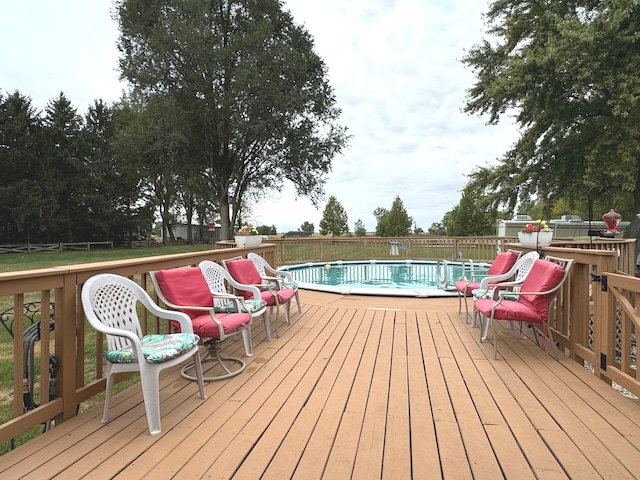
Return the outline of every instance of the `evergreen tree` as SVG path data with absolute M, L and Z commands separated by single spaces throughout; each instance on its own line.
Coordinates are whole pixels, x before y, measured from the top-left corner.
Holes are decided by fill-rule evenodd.
M 51 100 L 45 108 L 45 115 L 43 120 L 45 137 L 47 148 L 44 153 L 45 168 L 49 175 L 49 180 L 46 185 L 46 197 L 51 198 L 44 227 L 53 238 L 68 242 L 74 242 L 74 225 L 81 225 L 86 219 L 86 210 L 82 205 L 88 182 L 89 177 L 85 162 L 86 149 L 81 132 L 83 125 L 83 120 L 71 103 L 61 92 L 58 98 Z
M 47 186 L 47 173 L 44 167 L 42 151 L 42 132 L 40 119 L 38 113 L 31 104 L 31 99 L 17 92 L 4 97 L 0 90 L 0 169 L 2 173 L 0 177 L 0 242 L 6 243 L 19 242 L 27 243 L 39 241 L 43 226 L 43 219 L 49 212 L 47 200 L 42 189 Z
M 335 196 L 331 195 L 329 198 L 324 210 L 322 218 L 319 224 L 320 233 L 323 235 L 331 234 L 333 236 L 339 236 L 349 231 L 348 226 L 348 217 L 345 210 Z
M 373 213 L 378 222 L 375 233 L 379 236 L 406 236 L 410 234 L 413 223 L 413 218 L 409 216 L 400 197 L 396 196 L 393 202 L 390 210 L 379 207 Z
M 312 233 L 315 231 L 315 227 L 314 224 L 307 221 L 305 221 L 300 227 L 300 231 L 307 233 Z
M 355 222 L 354 227 L 354 234 L 357 236 L 361 237 L 366 235 L 366 229 L 361 219 L 359 219 Z

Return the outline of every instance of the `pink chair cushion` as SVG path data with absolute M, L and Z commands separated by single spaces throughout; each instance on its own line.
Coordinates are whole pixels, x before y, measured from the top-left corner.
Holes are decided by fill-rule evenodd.
M 494 316 L 495 320 L 511 320 L 529 323 L 543 323 L 543 318 L 539 313 L 531 309 L 529 305 L 526 305 L 517 301 L 503 300 L 496 308 Z M 496 304 L 496 300 L 483 298 L 475 300 L 474 305 L 474 309 L 486 317 L 490 317 L 492 308 Z
M 199 267 L 186 267 L 159 271 L 155 274 L 158 285 L 167 300 L 176 305 L 193 306 L 213 308 L 213 297 Z M 219 338 L 220 334 L 218 327 L 213 320 L 210 313 L 185 309 L 181 310 L 191 318 L 194 332 L 202 338 Z M 251 320 L 250 314 L 245 313 L 216 314 L 216 318 L 222 323 L 225 334 L 231 333 L 249 324 Z M 172 322 L 174 330 L 180 332 L 178 322 Z
M 272 306 L 276 305 L 276 296 L 269 290 L 264 290 L 266 291 L 261 291 L 261 297 L 264 304 L 268 306 Z M 244 296 L 244 292 L 238 292 L 240 293 Z
M 554 289 L 562 280 L 566 271 L 560 265 L 546 260 L 538 259 L 534 263 L 532 268 L 523 282 L 520 289 L 523 292 L 540 292 Z M 532 309 L 537 311 L 542 317 L 545 322 L 548 316 L 549 302 L 553 294 L 547 295 L 523 295 L 519 296 L 519 303 L 528 304 Z
M 213 308 L 213 298 L 202 272 L 199 267 L 185 267 L 158 271 L 155 275 L 159 286 L 163 294 L 168 301 L 176 305 L 205 307 L 209 307 Z M 202 312 L 189 310 L 183 312 L 193 319 L 202 316 Z
M 515 264 L 518 259 L 518 255 L 513 252 L 500 252 L 494 260 L 488 269 L 486 273 L 487 276 L 492 275 L 499 275 L 508 272 Z M 457 291 L 466 296 L 471 296 L 473 291 L 474 290 L 480 288 L 480 282 L 473 282 L 471 283 L 467 280 L 459 280 L 454 283 L 454 285 Z
M 469 280 L 459 280 L 454 283 L 456 290 L 464 295 L 468 296 L 472 295 L 472 291 L 480 287 L 480 282 L 473 282 L 469 283 Z
M 543 323 L 547 321 L 549 310 L 549 302 L 553 293 L 546 295 L 519 295 L 517 301 L 503 300 L 496 308 L 493 319 L 537 323 Z M 534 264 L 531 270 L 520 287 L 521 292 L 542 292 L 552 289 L 557 286 L 564 276 L 564 269 L 556 263 L 538 259 Z M 474 302 L 475 309 L 488 318 L 496 301 L 492 299 L 479 299 Z
M 232 277 L 239 283 L 253 285 L 260 285 L 262 281 L 260 274 L 250 259 L 238 259 L 226 263 L 227 268 Z
M 291 288 L 286 288 L 284 289 L 272 291 L 278 298 L 279 303 L 282 304 L 289 302 L 291 299 L 295 294 L 295 290 Z
M 513 252 L 500 252 L 494 260 L 487 271 L 487 275 L 499 275 L 508 272 L 515 264 L 518 259 L 518 255 Z
M 240 259 L 225 263 L 227 268 L 232 277 L 239 283 L 247 285 L 262 285 L 262 279 L 252 260 L 248 259 Z M 286 288 L 281 290 L 270 290 L 261 292 L 261 298 L 267 306 L 271 306 L 276 305 L 276 295 L 279 304 L 288 303 L 295 294 L 295 290 L 290 288 Z M 249 299 L 253 298 L 253 294 L 249 291 L 239 290 L 238 294 L 242 295 L 245 299 Z
M 216 317 L 222 324 L 225 335 L 227 335 L 243 328 L 251 322 L 251 315 L 248 313 L 232 313 L 226 314 L 217 312 Z M 220 338 L 218 326 L 213 321 L 210 315 L 208 313 L 192 319 L 192 323 L 194 332 L 201 337 L 206 338 Z

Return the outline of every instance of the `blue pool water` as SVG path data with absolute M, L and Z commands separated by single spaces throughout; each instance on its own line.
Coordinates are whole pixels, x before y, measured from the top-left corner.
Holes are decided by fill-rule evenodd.
M 415 261 L 411 260 L 401 261 L 377 261 L 313 263 L 282 267 L 282 269 L 290 272 L 300 288 L 312 290 L 344 294 L 431 297 L 458 295 L 453 288 L 453 282 L 462 276 L 462 263 L 456 262 Z M 486 271 L 490 264 L 473 264 L 477 272 Z

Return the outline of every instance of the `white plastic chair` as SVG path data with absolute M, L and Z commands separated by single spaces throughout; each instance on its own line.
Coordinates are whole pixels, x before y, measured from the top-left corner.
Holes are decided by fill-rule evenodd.
M 218 312 L 222 312 L 230 308 L 235 308 L 231 302 L 239 301 L 241 310 L 250 313 L 253 318 L 262 317 L 265 328 L 267 341 L 271 341 L 271 334 L 269 321 L 266 304 L 262 301 L 260 292 L 257 287 L 238 283 L 233 278 L 225 268 L 221 265 L 212 261 L 204 260 L 198 264 L 208 285 L 214 300 L 214 311 Z M 234 289 L 251 291 L 253 294 L 253 300 L 248 300 L 228 292 L 227 285 Z
M 283 307 L 286 324 L 290 324 L 290 318 L 289 313 L 291 300 L 298 292 L 293 288 L 281 288 L 282 283 L 274 279 L 270 279 L 261 275 L 254 262 L 250 258 L 235 257 L 221 260 L 224 266 L 234 280 L 239 283 L 246 286 L 253 286 L 259 289 L 261 297 L 267 306 L 272 308 L 276 308 L 276 318 L 275 322 L 276 330 L 276 336 L 279 337 L 279 307 Z M 242 289 L 236 289 L 236 293 L 242 296 L 246 299 L 254 298 L 253 291 Z
M 261 256 L 254 252 L 247 253 L 247 258 L 253 262 L 261 277 L 266 281 L 274 281 L 279 283 L 279 289 L 292 288 L 295 292 L 295 298 L 299 314 L 302 314 L 301 304 L 299 298 L 298 287 L 290 272 L 275 269 Z
M 193 357 L 201 399 L 205 399 L 203 375 L 198 346 L 199 337 L 193 333 L 189 317 L 185 314 L 160 308 L 138 284 L 122 276 L 111 274 L 99 274 L 86 281 L 82 289 L 81 299 L 86 318 L 94 329 L 106 335 L 107 349 L 104 354 L 106 362 L 106 393 L 102 423 L 108 422 L 110 404 L 115 374 L 122 372 L 139 372 L 141 381 L 144 403 L 150 434 L 155 435 L 161 432 L 159 389 L 159 372 L 183 362 L 188 358 Z M 137 308 L 141 306 L 141 311 L 161 318 L 177 322 L 181 325 L 181 333 L 143 335 Z

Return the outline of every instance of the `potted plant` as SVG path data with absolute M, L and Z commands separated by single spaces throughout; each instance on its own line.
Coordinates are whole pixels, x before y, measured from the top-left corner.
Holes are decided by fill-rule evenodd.
M 553 232 L 549 227 L 547 222 L 539 219 L 534 223 L 527 223 L 518 234 L 519 241 L 522 245 L 538 247 L 539 246 L 548 246 L 551 242 L 553 236 Z
M 240 247 L 249 246 L 255 246 L 260 245 L 262 241 L 262 237 L 257 229 L 257 228 L 244 225 L 238 231 L 235 237 L 236 246 Z

